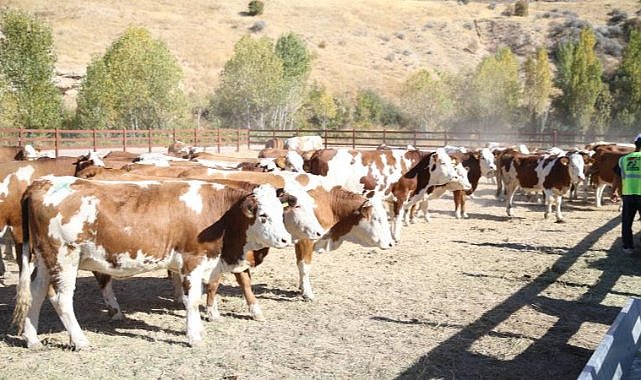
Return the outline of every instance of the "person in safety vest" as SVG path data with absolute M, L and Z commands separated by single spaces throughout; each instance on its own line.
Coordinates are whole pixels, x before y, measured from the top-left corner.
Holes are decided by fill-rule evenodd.
M 641 212 L 641 133 L 634 139 L 635 151 L 620 158 L 618 164 L 618 168 L 620 172 L 622 189 L 621 187 L 622 208 L 621 221 L 622 231 L 623 253 L 630 254 L 641 257 L 641 254 L 634 254 L 634 242 L 632 228 L 633 222 L 636 214 Z

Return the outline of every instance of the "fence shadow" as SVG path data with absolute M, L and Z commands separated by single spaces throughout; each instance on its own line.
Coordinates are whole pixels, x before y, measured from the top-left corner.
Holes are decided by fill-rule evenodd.
M 624 275 L 641 275 L 641 260 L 624 256 L 616 251 L 592 265 L 603 271 L 594 286 L 588 287 L 584 294 L 575 301 L 558 300 L 547 297 L 541 293 L 552 283 L 558 282 L 560 277 L 605 233 L 619 226 L 619 218 L 615 217 L 588 234 L 576 247 L 565 252 L 550 268 L 531 280 L 499 305 L 490 310 L 424 355 L 413 365 L 398 376 L 399 379 L 436 378 L 452 379 L 483 378 L 528 378 L 555 379 L 576 378 L 591 355 L 592 351 L 573 346 L 568 342 L 585 322 L 611 324 L 621 308 L 599 304 L 612 290 L 619 278 Z M 474 342 L 486 336 L 496 335 L 495 328 L 524 306 L 532 306 L 540 312 L 558 318 L 553 326 L 518 355 L 510 360 L 502 360 L 470 351 Z M 542 247 L 528 247 L 517 244 L 507 248 L 524 249 Z M 547 247 L 557 254 L 555 247 Z M 614 247 L 619 247 L 619 241 L 615 241 Z

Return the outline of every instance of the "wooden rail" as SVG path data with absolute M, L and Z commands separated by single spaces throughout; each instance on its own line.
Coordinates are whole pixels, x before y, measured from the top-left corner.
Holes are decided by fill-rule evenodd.
M 166 147 L 177 141 L 181 141 L 189 145 L 212 148 L 218 152 L 231 149 L 238 151 L 242 148 L 253 149 L 261 149 L 267 140 L 274 138 L 288 138 L 294 136 L 316 135 L 321 136 L 325 147 L 371 148 L 384 144 L 394 147 L 403 147 L 410 145 L 420 149 L 428 149 L 448 145 L 475 147 L 485 146 L 489 142 L 495 142 L 502 145 L 522 144 L 544 148 L 555 146 L 563 148 L 582 147 L 587 143 L 603 140 L 619 142 L 630 142 L 633 137 L 625 135 L 578 135 L 554 131 L 542 133 L 519 133 L 515 132 L 485 133 L 481 131 L 463 132 L 430 132 L 411 130 L 358 130 L 354 129 L 336 130 L 308 130 L 298 129 L 276 130 L 218 129 L 193 129 L 153 130 L 76 130 L 0 129 L 0 145 L 17 145 L 32 144 L 43 150 L 53 150 L 57 156 L 60 149 L 90 149 L 96 151 L 100 149 L 121 150 L 125 151 L 129 148 L 143 148 L 151 152 L 153 147 Z

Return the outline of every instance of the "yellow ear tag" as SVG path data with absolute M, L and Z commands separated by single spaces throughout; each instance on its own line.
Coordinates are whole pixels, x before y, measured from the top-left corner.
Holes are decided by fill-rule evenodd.
M 281 203 L 283 208 L 287 208 L 288 207 L 288 203 L 286 202 L 282 202 L 284 203 Z

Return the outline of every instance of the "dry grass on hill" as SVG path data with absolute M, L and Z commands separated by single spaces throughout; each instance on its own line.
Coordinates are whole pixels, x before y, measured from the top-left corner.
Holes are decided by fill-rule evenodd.
M 83 72 L 93 55 L 102 54 L 110 43 L 129 25 L 143 26 L 152 31 L 153 35 L 164 40 L 178 59 L 185 72 L 185 90 L 198 96 L 211 92 L 217 83 L 219 72 L 232 54 L 234 45 L 258 19 L 266 22 L 266 28 L 261 33 L 274 39 L 291 30 L 303 37 L 314 56 L 312 79 L 319 81 L 337 93 L 351 92 L 359 88 L 370 88 L 391 96 L 399 84 L 411 73 L 422 68 L 453 71 L 472 67 L 497 46 L 513 38 L 526 51 L 550 42 L 546 40 L 549 25 L 556 19 L 540 17 L 546 12 L 555 9 L 572 11 L 580 18 L 598 25 L 605 24 L 611 9 L 622 9 L 632 17 L 640 5 L 634 0 L 623 0 L 607 3 L 597 0 L 562 2 L 531 2 L 528 18 L 501 16 L 506 4 L 500 3 L 490 10 L 488 2 L 471 2 L 465 6 L 454 1 L 406 1 L 272 0 L 266 1 L 264 14 L 256 17 L 245 17 L 248 1 L 225 1 L 197 0 L 186 2 L 162 0 L 138 0 L 130 2 L 111 0 L 70 0 L 63 2 L 36 0 L 4 0 L 6 6 L 28 10 L 46 20 L 53 28 L 60 72 Z

